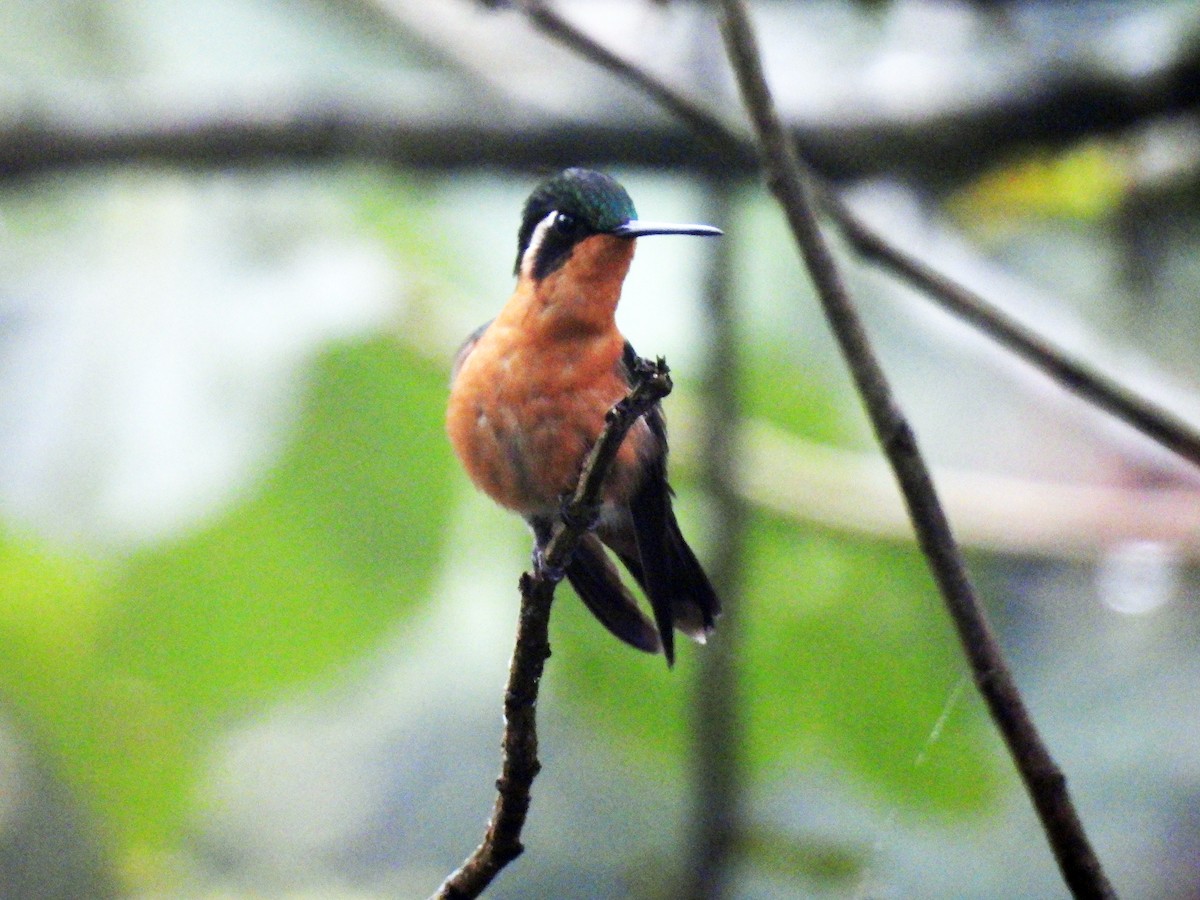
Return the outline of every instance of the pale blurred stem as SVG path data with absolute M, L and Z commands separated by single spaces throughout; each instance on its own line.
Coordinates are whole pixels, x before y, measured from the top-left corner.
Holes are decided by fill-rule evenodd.
M 768 185 L 782 207 L 832 329 L 847 362 L 879 442 L 900 484 L 919 542 L 956 627 L 978 687 L 1027 787 L 1068 887 L 1076 897 L 1115 897 L 1085 834 L 1066 787 L 1066 781 L 1044 745 L 1026 709 L 976 594 L 909 424 L 896 401 L 816 219 L 813 199 L 800 169 L 794 149 L 779 120 L 763 72 L 755 38 L 742 0 L 723 0 L 722 30 L 728 54 L 746 107 L 759 138 L 760 153 Z
M 797 158 L 795 163 L 822 210 L 864 258 L 888 270 L 920 292 L 1034 366 L 1055 381 L 1194 464 L 1200 465 L 1200 435 L 1192 426 L 1062 350 L 986 301 L 983 297 L 903 251 L 856 216 L 804 162 Z M 753 152 L 753 139 L 741 127 L 665 84 L 647 71 L 612 52 L 567 21 L 542 0 L 517 0 L 517 4 L 539 30 L 610 72 L 634 85 L 694 130 L 698 139 L 727 157 Z
M 705 380 L 701 482 L 710 504 L 705 513 L 711 529 L 709 568 L 725 611 L 719 627 L 702 653 L 697 654 L 691 709 L 692 806 L 688 819 L 686 867 L 682 884 L 674 896 L 706 900 L 719 900 L 730 894 L 732 865 L 739 851 L 742 832 L 743 761 L 740 754 L 743 731 L 737 674 L 741 632 L 738 606 L 746 510 L 735 488 L 737 453 L 733 442 L 738 431 L 739 403 L 737 392 L 739 361 L 731 284 L 733 243 L 729 236 L 719 241 L 707 263 L 705 299 L 707 318 L 707 368 Z M 712 179 L 706 184 L 712 207 L 706 220 L 728 222 L 733 210 L 732 189 L 727 181 Z
M 454 873 L 446 879 L 430 900 L 465 900 L 479 896 L 502 869 L 524 851 L 520 838 L 529 809 L 531 786 L 540 769 L 537 753 L 536 706 L 541 676 L 550 653 L 548 626 L 556 582 L 544 576 L 544 570 L 562 569 L 585 533 L 600 501 L 603 482 L 630 427 L 657 402 L 670 393 L 672 387 L 667 367 L 660 358 L 655 364 L 643 361 L 634 374 L 634 385 L 629 394 L 608 412 L 605 426 L 585 462 L 575 493 L 564 506 L 562 517 L 544 551 L 545 569 L 523 574 L 519 583 L 521 602 L 515 647 L 504 697 L 505 726 L 502 738 L 502 767 L 497 783 L 497 795 L 483 841 Z

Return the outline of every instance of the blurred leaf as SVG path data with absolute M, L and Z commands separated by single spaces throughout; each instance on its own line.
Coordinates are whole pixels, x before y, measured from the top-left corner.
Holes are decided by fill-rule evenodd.
M 446 455 L 429 452 L 440 447 L 445 377 L 392 343 L 381 342 L 336 350 L 321 363 L 297 438 L 256 496 L 213 527 L 172 546 L 154 549 L 131 560 L 121 589 L 125 622 L 112 629 L 110 652 L 121 658 L 137 647 L 137 675 L 170 684 L 183 667 L 194 677 L 186 684 L 175 683 L 172 691 L 199 705 L 221 706 L 325 670 L 423 598 L 434 567 L 449 485 Z M 204 634 L 216 625 L 219 620 L 220 635 Z
M 956 196 L 950 203 L 951 210 L 967 221 L 991 221 L 1022 216 L 1041 216 L 1092 221 L 1110 214 L 1122 201 L 1131 186 L 1130 158 L 1115 144 L 1092 140 L 1061 153 L 1042 151 L 984 174 Z
M 745 354 L 740 401 L 742 417 L 764 420 L 810 440 L 838 446 L 855 446 L 861 429 L 861 419 L 850 419 L 845 398 L 810 373 L 802 373 L 795 364 L 795 353 L 784 345 L 774 347 L 758 346 L 753 353 Z
M 916 550 L 807 530 L 763 516 L 754 520 L 744 610 L 748 663 L 742 674 L 750 715 L 747 751 L 752 771 L 764 774 L 826 757 L 847 767 L 887 797 L 921 807 L 963 811 L 982 808 L 999 790 L 995 746 L 975 702 L 963 700 L 948 712 L 944 729 L 931 744 L 931 735 L 965 670 L 948 620 L 941 610 L 924 562 Z
M 196 766 L 216 730 L 233 714 L 306 680 L 330 674 L 378 641 L 427 598 L 445 520 L 451 471 L 440 434 L 446 376 L 393 341 L 378 340 L 331 350 L 317 365 L 305 411 L 290 447 L 251 497 L 208 526 L 173 543 L 137 553 L 102 576 L 75 561 L 11 542 L 0 548 L 0 583 L 9 599 L 0 621 L 8 651 L 0 661 L 1 688 L 84 795 L 99 809 L 129 867 L 176 842 L 189 811 Z
M 61 721 L 78 707 L 75 699 L 92 656 L 99 620 L 106 603 L 100 566 L 88 559 L 49 549 L 32 539 L 4 533 L 0 538 L 0 618 L 0 678 L 11 703 L 28 721 Z
M 757 824 L 750 827 L 739 836 L 738 849 L 741 856 L 757 869 L 794 884 L 806 880 L 829 886 L 838 885 L 843 891 L 852 892 L 856 884 L 861 884 L 869 862 L 870 854 L 867 848 L 845 839 L 840 839 L 817 831 L 795 834 L 780 828 Z

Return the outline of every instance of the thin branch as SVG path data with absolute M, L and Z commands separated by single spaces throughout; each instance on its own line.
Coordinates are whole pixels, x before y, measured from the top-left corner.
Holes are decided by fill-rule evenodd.
M 913 433 L 890 388 L 817 221 L 814 199 L 803 177 L 794 148 L 777 115 L 763 71 L 752 29 L 742 0 L 723 0 L 722 32 L 745 104 L 758 135 L 767 182 L 783 209 L 821 301 L 828 321 L 848 364 L 880 444 L 892 466 L 903 493 L 923 551 L 957 629 L 977 685 L 1026 785 L 1067 885 L 1076 897 L 1105 898 L 1115 895 L 1091 847 L 1069 795 L 1065 779 L 1043 743 L 1027 711 L 973 587 Z
M 863 257 L 892 272 L 931 299 L 1022 358 L 1068 390 L 1074 392 L 1194 464 L 1200 467 L 1200 435 L 1195 428 L 1161 407 L 1121 385 L 1055 345 L 987 301 L 983 297 L 894 246 L 860 218 L 801 160 L 797 160 L 801 178 L 806 181 L 824 211 Z M 541 0 L 518 0 L 518 5 L 536 27 L 612 73 L 632 83 L 694 129 L 699 140 L 735 159 L 752 150 L 752 141 L 742 128 L 674 89 L 635 64 L 625 60 L 578 29 Z
M 581 56 L 637 88 L 690 128 L 698 140 L 721 154 L 725 161 L 732 159 L 754 159 L 756 153 L 752 134 L 738 121 L 728 118 L 668 85 L 635 63 L 625 59 L 602 44 L 564 18 L 543 0 L 517 0 L 516 4 L 533 25 L 549 37 L 571 49 Z
M 942 274 L 917 258 L 900 250 L 849 212 L 844 203 L 831 191 L 823 190 L 821 196 L 822 207 L 830 213 L 849 242 L 867 259 L 884 266 L 916 288 L 937 300 L 942 307 L 972 325 L 1039 369 L 1066 388 L 1195 465 L 1200 466 L 1200 436 L 1191 425 L 1058 348 L 1029 328 L 988 303 L 982 296 Z
M 557 582 L 545 573 L 563 568 L 596 515 L 605 478 L 628 431 L 638 419 L 672 390 L 667 364 L 661 358 L 654 363 L 640 360 L 631 392 L 608 412 L 605 426 L 585 462 L 574 495 L 564 504 L 563 515 L 543 553 L 543 564 L 520 578 L 521 605 L 515 646 L 504 699 L 505 728 L 502 739 L 502 768 L 497 783 L 497 796 L 483 840 L 461 866 L 446 879 L 430 900 L 465 900 L 479 896 L 501 870 L 524 851 L 520 838 L 530 804 L 530 788 L 541 767 L 537 756 L 536 706 L 541 676 L 550 653 L 548 631 L 550 612 Z

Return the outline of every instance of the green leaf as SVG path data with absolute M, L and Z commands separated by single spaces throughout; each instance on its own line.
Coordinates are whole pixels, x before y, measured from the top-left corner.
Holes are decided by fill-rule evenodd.
M 785 346 L 757 346 L 753 354 L 747 354 L 741 413 L 746 419 L 758 419 L 769 422 L 807 439 L 837 446 L 855 446 L 859 444 L 862 432 L 862 417 L 851 418 L 845 397 L 837 393 L 832 386 L 817 378 L 800 374 L 794 363 L 794 352 Z
M 124 621 L 110 631 L 109 654 L 135 663 L 136 675 L 167 685 L 193 705 L 217 708 L 322 672 L 371 639 L 424 596 L 433 571 L 449 489 L 446 454 L 430 451 L 443 446 L 440 428 L 445 379 L 391 343 L 339 348 L 321 363 L 297 438 L 256 495 L 214 526 L 169 547 L 156 548 L 131 560 L 121 589 Z
M 748 663 L 743 672 L 743 691 L 749 705 L 747 755 L 753 772 L 776 775 L 822 757 L 844 766 L 883 796 L 919 807 L 950 812 L 982 809 L 1000 790 L 995 739 L 990 735 L 973 692 L 960 690 L 966 669 L 948 619 L 939 603 L 923 559 L 914 549 L 831 534 L 760 516 L 754 522 L 743 612 Z
M 60 727 L 78 711 L 77 695 L 85 686 L 85 676 L 93 656 L 97 631 L 107 604 L 102 566 L 85 557 L 51 549 L 30 537 L 0 532 L 0 625 L 0 687 L 9 704 L 28 722 L 53 722 Z

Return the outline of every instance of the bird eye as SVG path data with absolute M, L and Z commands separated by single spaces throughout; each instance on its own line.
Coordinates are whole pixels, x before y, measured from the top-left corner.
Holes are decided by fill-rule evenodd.
M 554 226 L 555 230 L 564 235 L 570 235 L 576 230 L 577 222 L 575 216 L 565 212 L 558 212 L 554 220 Z

